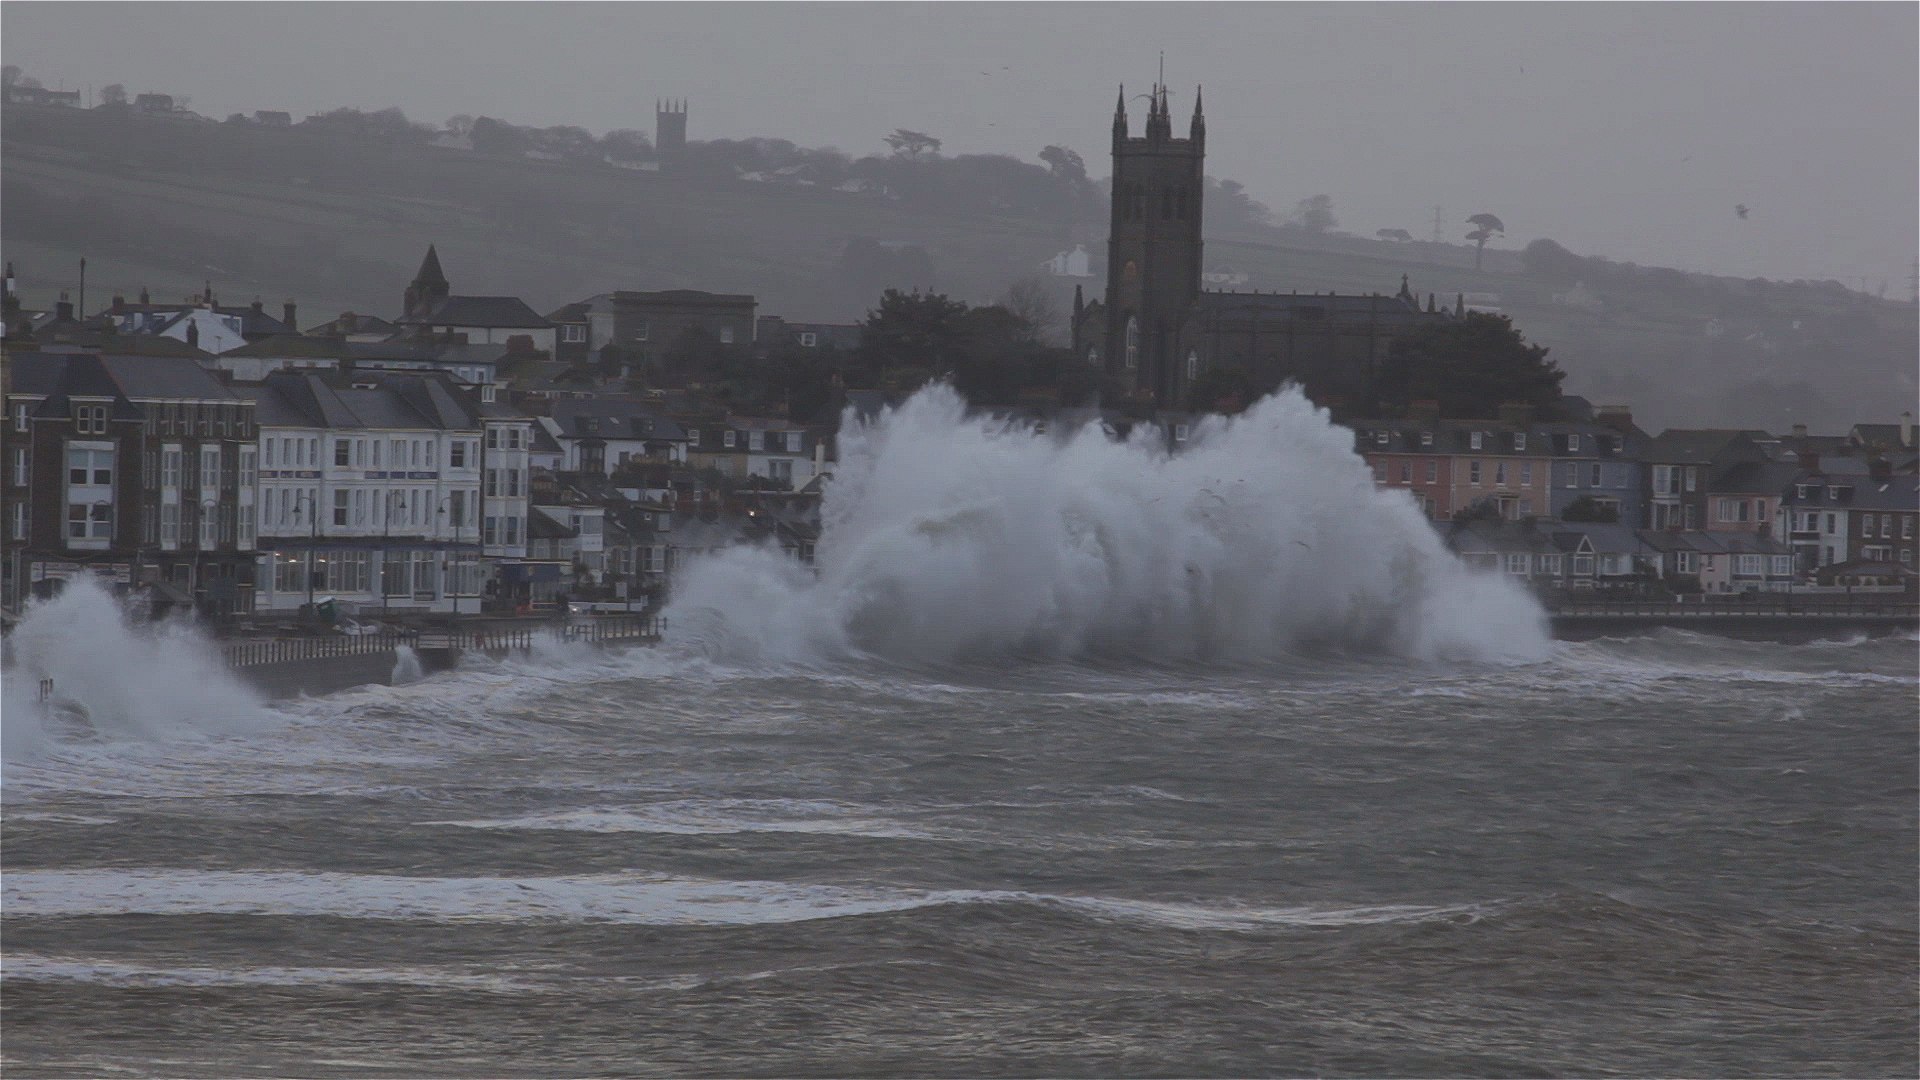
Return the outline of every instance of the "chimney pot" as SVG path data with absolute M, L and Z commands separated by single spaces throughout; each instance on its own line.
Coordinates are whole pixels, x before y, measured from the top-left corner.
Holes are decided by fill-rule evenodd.
M 1807 437 L 1808 431 L 1807 425 L 1803 423 L 1797 423 L 1792 425 L 1792 433 L 1793 437 L 1803 439 Z

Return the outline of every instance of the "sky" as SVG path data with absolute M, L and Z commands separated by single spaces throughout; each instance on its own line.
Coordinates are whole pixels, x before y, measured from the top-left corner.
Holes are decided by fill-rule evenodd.
M 1493 212 L 1509 227 L 1500 247 L 1548 236 L 1581 254 L 1739 276 L 1832 279 L 1905 297 L 1920 236 L 1920 6 L 1902 3 L 1337 4 L 181 3 L 53 3 L 12 0 L 0 6 L 0 54 L 49 86 L 184 94 L 199 113 L 399 107 L 417 121 L 483 114 L 523 125 L 652 130 L 656 98 L 688 98 L 690 139 L 773 136 L 861 155 L 886 151 L 880 138 L 900 126 L 940 137 L 946 153 L 1005 153 L 1031 160 L 1049 143 L 1072 147 L 1102 176 L 1116 86 L 1144 93 L 1164 60 L 1175 113 L 1190 111 L 1195 83 L 1205 85 L 1210 175 L 1237 180 L 1282 215 L 1307 195 L 1330 194 L 1342 229 L 1363 234 L 1394 226 L 1429 237 L 1438 206 L 1446 239 L 1463 239 L 1469 214 Z

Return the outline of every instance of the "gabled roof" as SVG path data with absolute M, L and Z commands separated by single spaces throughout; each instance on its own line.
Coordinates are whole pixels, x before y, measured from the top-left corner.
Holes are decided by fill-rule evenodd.
M 640 403 L 614 400 L 563 400 L 554 404 L 550 417 L 563 438 L 585 438 L 676 441 L 688 437 L 681 425 Z
M 1707 489 L 1710 493 L 1730 494 L 1781 495 L 1805 470 L 1796 463 L 1767 461 L 1763 462 L 1741 462 L 1730 467 L 1709 481 Z
M 248 358 L 321 358 L 344 359 L 354 355 L 345 343 L 322 337 L 296 334 L 276 334 L 227 351 L 221 356 Z
M 505 296 L 445 296 L 421 312 L 395 320 L 396 324 L 485 327 L 512 329 L 549 329 L 554 324 L 538 314 L 517 297 Z
M 1647 443 L 1643 451 L 1643 461 L 1665 464 L 1720 464 L 1723 457 L 1731 455 L 1733 460 L 1758 460 L 1765 455 L 1747 432 L 1736 430 L 1703 430 L 1669 429 Z

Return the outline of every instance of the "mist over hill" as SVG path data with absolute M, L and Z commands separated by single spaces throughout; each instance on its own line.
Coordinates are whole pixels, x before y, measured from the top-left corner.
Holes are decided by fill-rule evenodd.
M 597 137 L 573 127 L 532 132 L 480 118 L 451 140 L 391 114 L 344 114 L 284 127 L 119 109 L 87 110 L 8 105 L 0 119 L 0 200 L 5 246 L 28 305 L 49 306 L 62 290 L 78 295 L 78 260 L 87 259 L 87 308 L 145 289 L 171 299 L 211 286 L 224 302 L 296 300 L 305 326 L 351 311 L 392 316 L 427 243 L 436 243 L 457 293 L 519 295 L 540 311 L 612 289 L 690 288 L 755 294 L 763 312 L 806 321 L 857 321 L 888 287 L 933 289 L 981 303 L 1038 274 L 1064 309 L 1078 283 L 1094 298 L 1104 290 L 1105 188 L 1067 147 L 1048 147 L 1042 163 L 995 155 L 941 156 L 935 147 L 903 145 L 895 156 L 859 158 L 773 139 L 695 142 L 663 162 L 636 132 Z M 1915 397 L 1916 308 L 1826 283 L 1749 281 L 1591 260 L 1544 241 L 1521 252 L 1467 245 L 1351 236 L 1306 212 L 1281 222 L 1229 182 L 1209 183 L 1206 266 L 1223 288 L 1394 293 L 1404 273 L 1415 292 L 1504 310 L 1569 373 L 1567 391 L 1632 406 L 1643 426 L 1842 427 L 1909 409 Z M 1047 275 L 1042 264 L 1080 244 L 1092 258 L 1087 278 Z

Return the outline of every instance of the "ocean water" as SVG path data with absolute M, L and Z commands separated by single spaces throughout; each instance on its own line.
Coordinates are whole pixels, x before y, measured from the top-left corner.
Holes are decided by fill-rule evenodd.
M 817 577 L 759 553 L 731 553 L 688 572 L 661 648 L 605 651 L 557 645 L 409 683 L 266 705 L 227 678 L 190 631 L 133 629 L 98 591 L 81 588 L 33 611 L 9 639 L 0 810 L 0 1067 L 13 1076 L 1911 1076 L 1916 1074 L 1918 665 L 1913 635 L 1777 646 L 1667 631 L 1619 640 L 1554 644 L 1517 590 L 1452 566 L 1425 525 L 1373 490 L 1337 436 L 1299 402 L 1276 398 L 1187 456 L 969 425 L 932 394 L 846 445 Z M 57 680 L 53 702 L 33 700 L 40 674 Z

